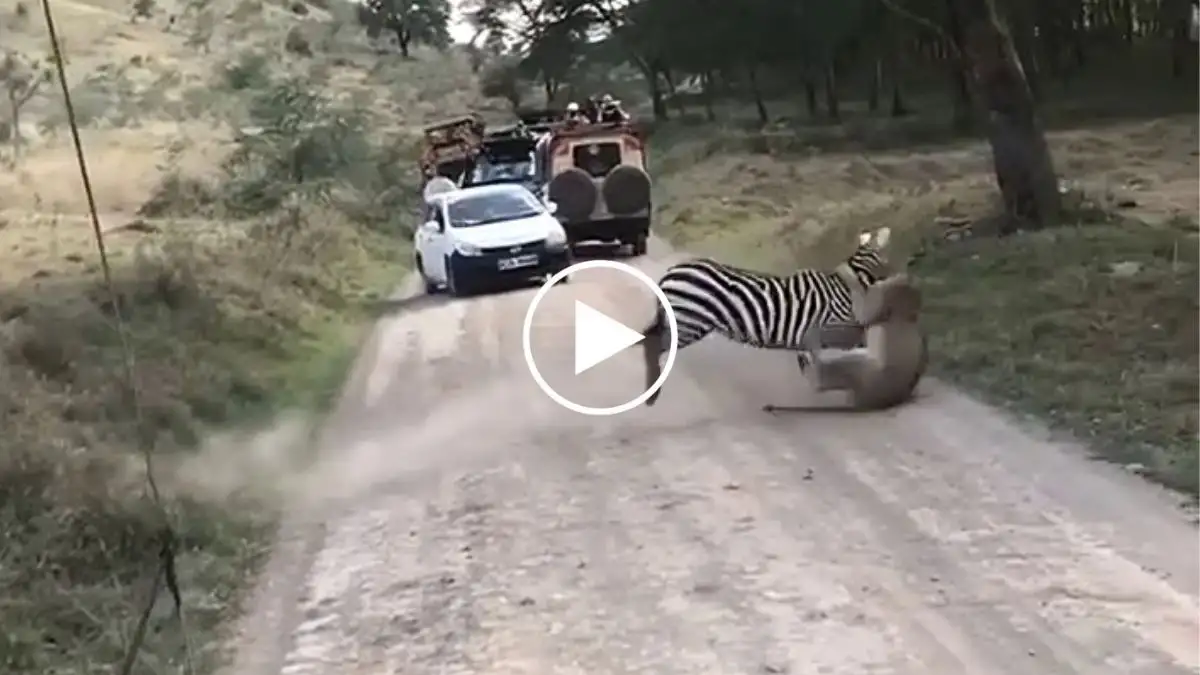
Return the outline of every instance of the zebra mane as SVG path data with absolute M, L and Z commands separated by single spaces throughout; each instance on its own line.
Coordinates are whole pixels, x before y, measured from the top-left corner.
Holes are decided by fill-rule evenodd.
M 884 252 L 872 244 L 864 243 L 859 245 L 849 257 L 835 268 L 835 274 L 844 280 L 862 290 L 889 276 L 888 264 Z
M 736 266 L 707 257 L 690 258 L 685 264 L 712 266 L 749 277 L 784 279 L 816 273 L 832 273 L 848 283 L 862 290 L 888 276 L 886 260 L 882 251 L 870 243 L 864 243 L 857 246 L 851 255 L 835 267 L 832 272 L 815 268 L 802 268 L 786 274 L 777 274 Z

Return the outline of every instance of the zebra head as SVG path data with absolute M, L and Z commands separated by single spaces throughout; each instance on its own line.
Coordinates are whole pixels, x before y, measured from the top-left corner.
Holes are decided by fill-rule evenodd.
M 864 287 L 868 287 L 892 274 L 892 270 L 887 255 L 887 245 L 889 241 L 891 232 L 889 227 L 885 226 L 873 231 L 864 231 L 859 234 L 857 247 L 845 263 L 844 263 Z

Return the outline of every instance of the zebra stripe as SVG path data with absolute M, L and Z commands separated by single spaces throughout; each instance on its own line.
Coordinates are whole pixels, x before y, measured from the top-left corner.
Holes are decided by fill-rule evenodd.
M 800 368 L 804 371 L 811 358 L 805 345 L 806 336 L 811 328 L 829 325 L 854 325 L 853 291 L 868 287 L 888 276 L 891 271 L 883 252 L 891 232 L 887 227 L 872 233 L 861 233 L 858 247 L 835 271 L 803 270 L 788 276 L 777 276 L 738 268 L 709 259 L 695 259 L 671 266 L 658 282 L 675 314 L 677 329 L 677 349 L 681 350 L 715 332 L 735 342 L 757 348 L 797 351 Z M 669 348 L 669 325 L 661 307 L 645 333 L 650 338 L 645 343 L 648 382 L 661 354 Z M 657 392 L 646 402 L 652 405 L 657 398 Z M 851 289 L 851 283 L 859 285 L 859 289 Z

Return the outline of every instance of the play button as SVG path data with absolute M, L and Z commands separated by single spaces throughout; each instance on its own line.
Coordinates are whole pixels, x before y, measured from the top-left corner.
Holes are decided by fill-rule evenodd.
M 665 381 L 674 363 L 676 352 L 676 322 L 666 297 L 652 278 L 635 267 L 610 260 L 591 260 L 576 264 L 552 276 L 535 294 L 524 319 L 522 346 L 527 365 L 535 383 L 549 398 L 569 410 L 590 416 L 606 416 L 628 411 L 644 403 Z M 665 307 L 667 345 L 660 375 L 650 386 L 645 386 L 643 349 L 630 350 L 646 340 L 646 336 L 630 326 L 646 327 L 659 307 Z M 569 274 L 572 284 L 560 284 Z M 573 352 L 563 348 L 573 344 Z
M 645 336 L 631 329 L 584 303 L 577 300 L 575 304 L 574 352 L 575 368 L 574 372 L 577 376 L 613 356 L 617 353 L 644 340 Z

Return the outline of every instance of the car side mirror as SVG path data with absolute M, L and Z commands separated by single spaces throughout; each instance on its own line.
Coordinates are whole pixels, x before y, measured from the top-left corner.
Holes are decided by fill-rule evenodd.
M 435 233 L 439 232 L 439 228 L 438 224 L 435 220 L 425 221 L 422 226 L 422 230 L 428 233 Z
M 547 201 L 546 206 L 548 213 L 552 215 L 556 214 L 558 207 L 557 203 L 553 201 Z

